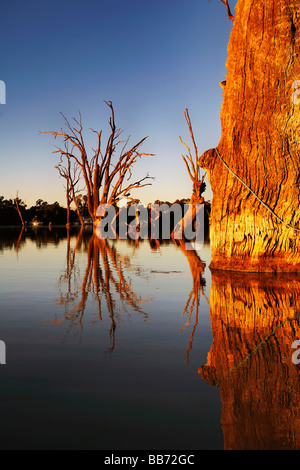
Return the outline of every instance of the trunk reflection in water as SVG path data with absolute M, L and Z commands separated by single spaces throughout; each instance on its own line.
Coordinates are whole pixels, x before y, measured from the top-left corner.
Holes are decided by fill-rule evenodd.
M 221 422 L 224 435 L 224 449 L 300 449 L 300 416 L 299 393 L 300 381 L 299 368 L 292 360 L 292 343 L 300 338 L 299 308 L 300 292 L 300 284 L 299 277 L 246 274 L 236 274 L 217 272 L 212 272 L 212 279 L 210 299 L 211 309 L 211 323 L 213 335 L 213 343 L 208 355 L 207 364 L 199 368 L 200 376 L 219 389 L 222 403 L 222 415 Z
M 189 355 L 191 350 L 194 337 L 199 318 L 199 309 L 201 296 L 203 296 L 209 305 L 209 300 L 205 292 L 206 281 L 203 275 L 206 265 L 200 258 L 197 252 L 191 248 L 189 244 L 181 242 L 176 244 L 186 257 L 188 261 L 193 281 L 193 286 L 185 305 L 182 315 L 183 316 L 187 314 L 188 316 L 187 322 L 182 326 L 180 332 L 182 332 L 185 328 L 191 324 L 193 313 L 195 310 L 195 317 L 194 324 L 192 329 L 188 346 L 185 352 L 185 362 L 189 364 Z

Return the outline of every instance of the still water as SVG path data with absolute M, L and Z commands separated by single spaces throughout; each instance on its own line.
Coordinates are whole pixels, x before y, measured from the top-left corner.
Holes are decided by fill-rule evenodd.
M 153 245 L 148 242 L 101 241 L 87 229 L 71 231 L 68 237 L 66 229 L 41 229 L 18 231 L 4 228 L 0 232 L 0 339 L 6 343 L 6 365 L 0 365 L 0 449 L 75 449 L 134 450 L 257 449 L 300 449 L 300 366 L 292 361 L 292 343 L 300 338 L 299 308 L 300 280 L 293 276 L 242 275 L 209 271 L 210 251 L 209 243 L 194 250 L 170 242 Z

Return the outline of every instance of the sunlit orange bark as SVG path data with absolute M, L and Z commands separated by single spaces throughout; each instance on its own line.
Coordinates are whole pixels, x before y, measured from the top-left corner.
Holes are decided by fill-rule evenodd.
M 22 226 L 24 227 L 25 226 L 22 214 L 20 210 L 18 199 L 18 197 L 16 197 L 14 201 L 15 205 L 15 209 L 16 209 L 20 218 Z
M 295 95 L 295 82 L 300 79 L 300 27 L 299 0 L 239 0 L 236 7 L 236 14 L 228 46 L 227 77 L 224 83 L 221 116 L 222 134 L 217 150 L 211 149 L 202 155 L 200 163 L 207 171 L 213 194 L 210 231 L 212 254 L 211 268 L 246 271 L 300 271 L 300 200 L 299 181 L 300 173 L 299 136 L 300 102 Z
M 189 176 L 192 182 L 192 195 L 190 201 L 191 205 L 204 203 L 204 199 L 201 194 L 204 192 L 206 185 L 204 181 L 206 173 L 201 175 L 200 158 L 198 152 L 198 148 L 195 139 L 191 121 L 188 110 L 187 108 L 185 111 L 185 117 L 188 127 L 193 146 L 193 153 L 189 146 L 184 142 L 180 135 L 180 140 L 182 144 L 187 148 L 188 154 L 182 156 L 184 162 Z

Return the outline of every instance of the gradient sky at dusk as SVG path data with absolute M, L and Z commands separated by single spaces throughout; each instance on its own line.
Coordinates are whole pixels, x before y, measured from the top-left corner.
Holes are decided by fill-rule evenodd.
M 227 19 L 225 7 L 219 0 L 100 0 L 38 0 L 1 0 L 1 54 L 0 79 L 6 83 L 7 93 L 5 105 L 0 105 L 0 195 L 13 199 L 17 193 L 30 207 L 40 198 L 50 203 L 57 201 L 65 205 L 63 183 L 54 167 L 58 156 L 52 155 L 53 145 L 60 143 L 48 135 L 40 135 L 38 131 L 59 130 L 63 124 L 60 112 L 71 118 L 81 112 L 88 142 L 92 145 L 90 128 L 101 129 L 107 137 L 109 110 L 103 100 L 112 100 L 115 110 L 117 126 L 124 129 L 124 138 L 130 135 L 132 144 L 144 137 L 149 136 L 143 148 L 157 156 L 140 160 L 133 175 L 139 177 L 147 173 L 155 177 L 152 185 L 135 193 L 145 204 L 156 199 L 173 201 L 177 198 L 191 197 L 191 184 L 181 157 L 185 150 L 179 140 L 179 133 L 188 144 L 188 133 L 183 111 L 188 107 L 200 152 L 218 144 L 220 136 L 220 109 L 222 101 L 222 90 L 219 84 L 226 73 L 227 46 L 233 22 Z M 208 190 L 206 196 L 209 200 L 212 194 Z M 231 1 L 233 9 L 237 2 Z

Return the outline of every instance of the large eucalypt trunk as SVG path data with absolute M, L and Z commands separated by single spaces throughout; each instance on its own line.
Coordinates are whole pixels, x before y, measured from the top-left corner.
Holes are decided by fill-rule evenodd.
M 216 149 L 210 149 L 200 157 L 200 166 L 206 169 L 213 193 L 210 231 L 212 258 L 210 268 L 227 270 L 289 272 L 300 271 L 300 165 L 299 142 L 300 116 L 300 49 L 300 21 L 299 0 L 239 0 L 228 47 L 227 78 L 223 84 L 223 102 L 221 112 L 221 139 Z

